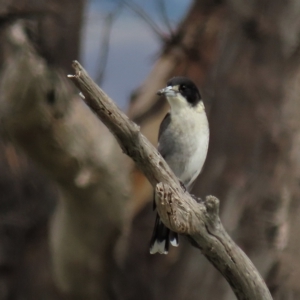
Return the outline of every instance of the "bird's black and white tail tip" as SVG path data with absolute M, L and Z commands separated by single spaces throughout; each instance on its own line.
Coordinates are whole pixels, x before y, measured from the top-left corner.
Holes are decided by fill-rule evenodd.
M 150 244 L 150 254 L 154 254 L 156 253 L 163 254 L 167 254 L 169 249 L 169 244 L 170 242 L 172 246 L 176 247 L 179 245 L 178 234 L 172 231 L 165 226 L 162 222 L 157 213 L 155 225 L 152 237 Z

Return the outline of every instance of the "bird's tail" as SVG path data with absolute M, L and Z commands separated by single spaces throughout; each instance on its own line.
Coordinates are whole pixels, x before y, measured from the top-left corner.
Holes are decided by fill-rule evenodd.
M 172 231 L 165 226 L 160 219 L 159 215 L 157 214 L 154 228 L 153 233 L 150 244 L 150 254 L 160 253 L 161 254 L 167 254 L 168 252 L 169 246 L 169 242 L 173 246 L 177 247 L 179 245 L 178 234 Z

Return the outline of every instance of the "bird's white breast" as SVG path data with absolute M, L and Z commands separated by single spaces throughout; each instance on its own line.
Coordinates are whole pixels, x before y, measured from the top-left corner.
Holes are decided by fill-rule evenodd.
M 166 131 L 161 137 L 159 143 L 160 143 L 159 147 L 169 147 L 168 151 L 166 151 L 165 159 L 175 174 L 185 185 L 189 190 L 189 187 L 200 173 L 206 158 L 208 148 L 209 136 L 209 127 L 203 103 L 201 101 L 195 109 L 189 106 L 176 110 L 171 110 L 171 121 Z

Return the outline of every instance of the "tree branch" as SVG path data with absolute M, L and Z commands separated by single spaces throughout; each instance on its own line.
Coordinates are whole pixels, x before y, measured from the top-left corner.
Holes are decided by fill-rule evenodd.
M 215 267 L 222 273 L 231 286 L 238 299 L 267 300 L 272 298 L 262 278 L 250 260 L 231 239 L 224 229 L 218 216 L 219 200 L 212 196 L 208 196 L 204 202 L 198 203 L 186 192 L 182 190 L 178 180 L 159 153 L 141 133 L 138 126 L 128 119 L 126 115 L 120 111 L 110 98 L 95 84 L 78 62 L 74 60 L 73 65 L 76 74 L 68 76 L 80 90 L 84 96 L 84 101 L 111 131 L 116 138 L 123 151 L 135 161 L 137 165 L 146 176 L 155 189 L 155 196 L 158 213 L 166 226 L 175 231 L 189 236 L 192 241 Z

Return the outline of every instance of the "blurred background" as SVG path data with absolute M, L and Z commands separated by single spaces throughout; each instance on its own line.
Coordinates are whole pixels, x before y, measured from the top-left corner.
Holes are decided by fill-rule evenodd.
M 85 105 L 65 75 L 72 74 L 71 61 L 78 58 L 95 80 L 136 123 L 151 142 L 156 145 L 159 124 L 168 110 L 166 102 L 156 96 L 156 91 L 165 85 L 168 79 L 176 75 L 188 76 L 199 86 L 208 114 L 211 136 L 207 160 L 192 193 L 202 197 L 211 193 L 221 200 L 220 216 L 225 228 L 237 244 L 246 252 L 266 281 L 274 299 L 291 300 L 300 299 L 299 275 L 300 219 L 299 187 L 300 179 L 300 55 L 300 5 L 298 0 L 280 1 L 196 0 L 192 1 L 140 0 L 59 0 L 1 0 L 0 5 L 0 299 L 166 299 L 213 299 L 230 300 L 235 298 L 230 286 L 198 250 L 194 248 L 182 237 L 179 248 L 172 248 L 167 256 L 149 254 L 148 248 L 155 217 L 152 207 L 152 188 L 130 159 L 125 156 L 109 132 Z
M 162 37 L 170 35 L 169 25 L 174 31 L 180 22 L 186 14 L 192 2 L 193 1 L 156 1 L 148 2 L 143 0 L 126 2 L 115 0 L 90 0 L 85 7 L 81 35 L 80 57 L 82 58 L 82 62 L 89 73 L 118 104 L 122 108 L 127 108 L 128 103 L 130 96 L 135 89 L 143 83 L 157 58 L 163 45 Z

